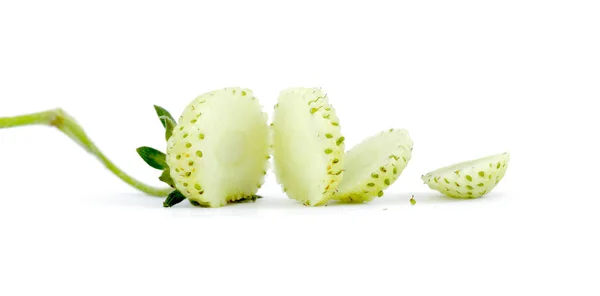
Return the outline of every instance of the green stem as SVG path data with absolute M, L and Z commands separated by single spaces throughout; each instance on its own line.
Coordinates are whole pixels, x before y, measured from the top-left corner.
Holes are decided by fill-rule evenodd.
M 12 117 L 0 117 L 0 129 L 31 125 L 47 125 L 56 127 L 103 163 L 109 170 L 126 183 L 139 190 L 153 196 L 165 197 L 174 189 L 170 188 L 158 188 L 147 185 L 125 173 L 120 169 L 105 156 L 91 140 L 86 134 L 80 125 L 69 115 L 61 109 L 55 109 L 42 112 L 29 114 Z

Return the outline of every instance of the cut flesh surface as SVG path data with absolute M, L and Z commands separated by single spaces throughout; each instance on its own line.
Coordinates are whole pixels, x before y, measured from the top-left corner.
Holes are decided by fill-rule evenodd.
M 177 189 L 193 203 L 204 206 L 217 207 L 254 195 L 262 185 L 268 168 L 269 150 L 269 134 L 266 113 L 262 112 L 261 107 L 251 90 L 236 87 L 209 92 L 198 97 L 186 107 L 168 142 L 167 153 L 167 163 Z
M 281 92 L 274 113 L 272 128 L 273 157 L 275 173 L 278 181 L 288 196 L 310 206 L 323 205 L 334 195 L 343 173 L 342 169 L 344 152 L 344 137 L 342 137 L 338 118 L 325 93 L 317 88 L 290 88 Z
M 386 189 L 396 181 L 410 160 L 412 155 L 413 143 L 408 132 L 404 129 L 392 129 L 380 133 L 365 140 L 351 149 L 346 156 L 344 170 L 344 177 L 339 187 L 335 198 L 345 202 L 363 202 L 370 201 L 376 197 L 381 197 Z

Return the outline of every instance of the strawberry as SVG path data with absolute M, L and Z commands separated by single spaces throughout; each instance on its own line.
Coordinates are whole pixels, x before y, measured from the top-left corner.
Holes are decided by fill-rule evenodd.
M 268 167 L 269 151 L 267 117 L 251 90 L 236 87 L 217 90 L 200 95 L 187 106 L 176 123 L 171 115 L 164 109 L 156 107 L 157 113 L 166 129 L 167 147 L 167 155 L 148 147 L 142 147 L 137 150 L 147 163 L 155 168 L 163 170 L 160 179 L 175 189 L 166 199 L 164 206 L 169 207 L 182 201 L 187 198 L 192 204 L 207 207 L 219 207 L 231 202 L 239 202 L 259 198 L 256 193 L 263 183 Z
M 407 131 L 403 129 L 392 129 L 380 133 L 365 140 L 351 149 L 347 154 L 344 169 L 345 170 L 344 177 L 338 188 L 338 192 L 335 198 L 341 201 L 354 203 L 371 201 L 373 198 L 383 196 L 385 190 L 396 181 L 410 160 L 412 155 L 413 143 Z
M 431 188 L 453 198 L 470 199 L 480 197 L 492 191 L 499 182 L 501 181 L 505 174 L 510 157 L 510 153 L 506 152 L 501 154 L 494 155 L 474 160 L 459 163 L 433 171 L 422 176 L 422 180 Z
M 276 106 L 272 125 L 274 166 L 277 179 L 289 197 L 310 206 L 322 205 L 332 198 L 343 175 L 344 145 L 345 138 L 341 135 L 339 120 L 333 107 L 329 102 L 327 95 L 319 88 L 289 88 L 281 92 Z

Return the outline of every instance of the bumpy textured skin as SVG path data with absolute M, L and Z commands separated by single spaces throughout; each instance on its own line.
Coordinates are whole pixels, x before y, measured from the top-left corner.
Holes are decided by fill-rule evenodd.
M 345 176 L 338 188 L 336 199 L 344 202 L 357 203 L 372 201 L 375 197 L 382 197 L 386 189 L 396 181 L 412 157 L 413 142 L 409 135 L 408 131 L 401 129 L 392 129 L 380 133 L 365 140 L 351 149 L 346 155 L 345 166 Z
M 339 120 L 325 93 L 319 88 L 289 88 L 281 92 L 274 113 L 272 128 L 273 157 L 275 174 L 278 182 L 289 197 L 309 206 L 323 205 L 335 195 L 337 187 L 343 176 L 343 165 L 345 144 L 341 132 Z
M 456 164 L 439 169 L 422 176 L 422 180 L 432 189 L 436 190 L 450 197 L 464 199 L 478 198 L 492 191 L 504 176 L 510 159 L 510 153 L 505 153 Z
M 176 188 L 194 204 L 210 207 L 220 207 L 230 202 L 254 195 L 262 185 L 268 168 L 269 150 L 269 132 L 266 113 L 262 112 L 261 107 L 251 90 L 236 87 L 218 90 L 201 95 L 192 101 L 183 112 L 168 142 L 167 149 L 167 163 Z

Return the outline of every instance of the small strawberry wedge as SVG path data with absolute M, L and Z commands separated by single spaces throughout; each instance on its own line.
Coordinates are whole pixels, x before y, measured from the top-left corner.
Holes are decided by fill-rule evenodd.
M 346 158 L 344 169 L 345 170 L 344 177 L 339 186 L 335 199 L 345 202 L 354 203 L 368 202 L 372 200 L 376 197 L 382 197 L 386 189 L 396 181 L 410 160 L 413 148 L 413 142 L 407 130 L 403 129 L 392 129 L 368 138 L 348 151 Z
M 506 153 L 499 154 L 464 162 L 441 168 L 426 174 L 422 176 L 422 180 L 432 189 L 436 190 L 450 197 L 464 199 L 471 199 L 480 197 L 492 191 L 504 176 L 510 159 L 510 155 L 507 151 Z

